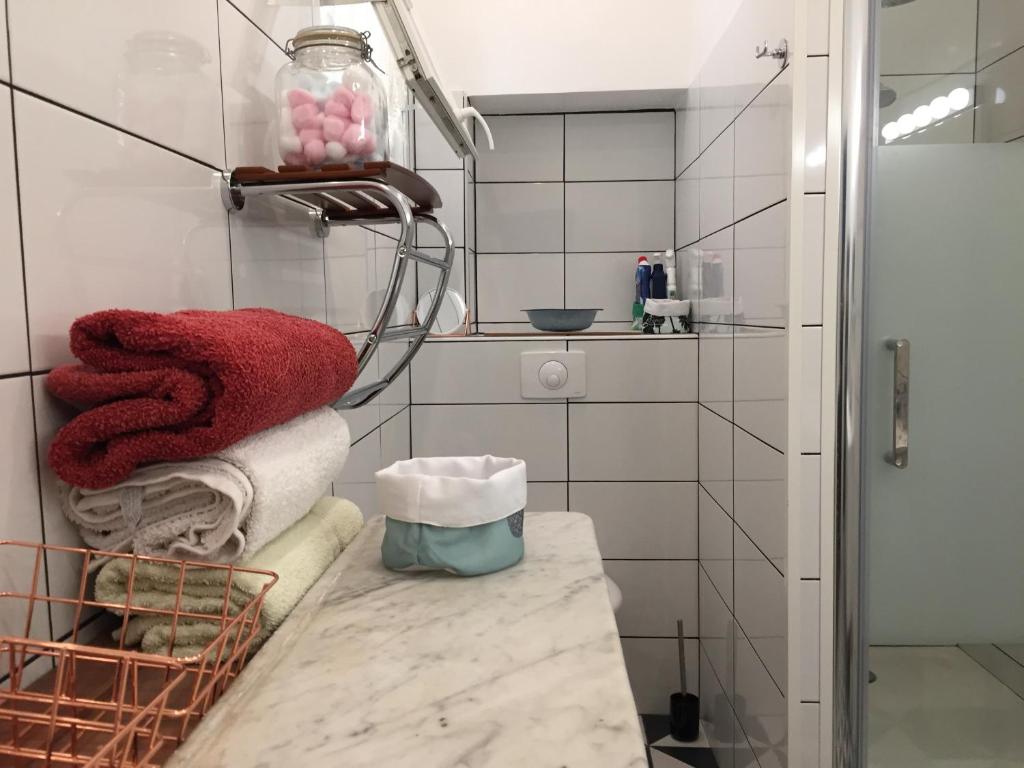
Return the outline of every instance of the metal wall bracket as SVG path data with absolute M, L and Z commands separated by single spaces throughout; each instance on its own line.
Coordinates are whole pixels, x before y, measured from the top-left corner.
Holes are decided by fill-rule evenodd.
M 755 46 L 755 58 L 760 59 L 766 57 L 778 60 L 780 64 L 780 69 L 785 67 L 788 62 L 789 52 L 788 40 L 781 39 L 778 46 L 772 49 L 769 49 L 767 41 Z

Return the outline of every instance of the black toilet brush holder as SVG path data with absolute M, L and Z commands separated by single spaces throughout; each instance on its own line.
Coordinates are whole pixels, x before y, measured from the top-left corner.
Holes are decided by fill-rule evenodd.
M 700 733 L 700 709 L 698 696 L 687 691 L 687 681 L 685 659 L 684 630 L 682 620 L 677 620 L 677 626 L 680 678 L 680 692 L 671 694 L 670 699 L 670 732 L 673 739 L 680 742 L 692 742 L 698 740 Z

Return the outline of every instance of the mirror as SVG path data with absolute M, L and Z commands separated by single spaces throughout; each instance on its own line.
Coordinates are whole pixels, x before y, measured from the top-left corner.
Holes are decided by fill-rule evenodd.
M 444 294 L 436 319 L 430 330 L 431 335 L 469 335 L 470 314 L 464 298 L 456 291 L 448 288 Z M 429 315 L 430 307 L 437 290 L 431 290 L 421 296 L 416 308 L 416 317 L 418 322 Z

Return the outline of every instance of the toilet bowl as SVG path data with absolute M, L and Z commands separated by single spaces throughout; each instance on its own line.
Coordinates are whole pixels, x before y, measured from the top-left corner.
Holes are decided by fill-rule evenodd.
M 614 612 L 617 613 L 621 607 L 623 599 L 621 591 L 618 586 L 609 576 L 605 575 L 604 577 L 609 595 L 609 598 Z

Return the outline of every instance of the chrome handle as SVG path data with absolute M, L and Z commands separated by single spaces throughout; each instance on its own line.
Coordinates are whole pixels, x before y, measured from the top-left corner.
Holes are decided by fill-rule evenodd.
M 789 54 L 789 48 L 787 39 L 782 39 L 776 48 L 770 49 L 766 40 L 762 43 L 755 46 L 755 58 L 759 59 L 767 57 L 780 61 L 780 68 L 784 68 L 788 62 Z
M 886 460 L 899 469 L 907 468 L 909 459 L 909 394 L 910 372 L 910 342 L 906 339 L 891 339 L 886 342 L 886 347 L 894 352 L 893 407 L 893 419 L 892 452 L 886 455 Z

